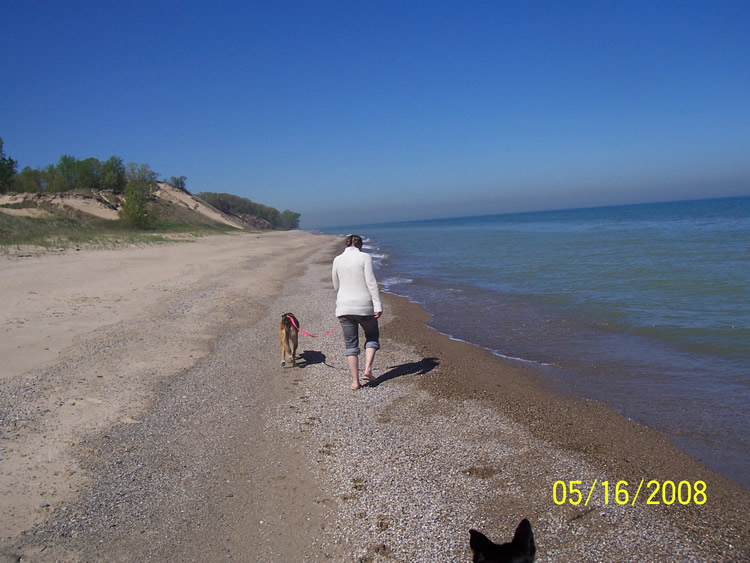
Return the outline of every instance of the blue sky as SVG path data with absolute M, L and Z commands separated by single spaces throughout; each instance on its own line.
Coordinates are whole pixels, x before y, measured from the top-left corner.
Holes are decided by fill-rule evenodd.
M 384 221 L 750 194 L 750 1 L 447 2 L 443 1 L 175 2 L 27 2 L 7 3 L 0 35 L 0 130 L 5 152 L 22 166 L 43 167 L 67 153 L 78 158 L 120 156 L 126 162 L 147 163 L 163 177 L 185 175 L 189 191 L 230 192 L 279 209 L 301 212 L 303 228 L 374 223 Z

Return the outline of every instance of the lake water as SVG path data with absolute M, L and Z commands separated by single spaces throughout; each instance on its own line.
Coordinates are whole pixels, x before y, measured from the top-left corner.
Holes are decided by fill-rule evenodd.
M 432 315 L 431 327 L 444 334 L 488 349 L 499 355 L 541 371 L 556 388 L 609 405 L 627 417 L 668 432 L 680 447 L 709 466 L 750 488 L 750 197 L 420 221 L 323 229 L 330 234 L 358 233 L 366 238 L 366 249 L 376 260 L 376 275 L 387 291 L 410 299 L 426 308 Z

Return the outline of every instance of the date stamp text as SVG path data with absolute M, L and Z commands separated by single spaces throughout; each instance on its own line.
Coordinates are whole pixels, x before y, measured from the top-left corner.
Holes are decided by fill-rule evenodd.
M 570 504 L 587 506 L 592 499 L 603 499 L 605 506 L 612 502 L 621 505 L 629 504 L 633 506 L 639 501 L 648 505 L 671 505 L 675 504 L 686 505 L 692 504 L 701 505 L 707 503 L 707 484 L 701 480 L 693 482 L 683 480 L 676 483 L 670 480 L 662 481 L 641 479 L 640 483 L 621 480 L 616 482 L 602 481 L 595 479 L 591 486 L 584 486 L 581 480 L 575 480 L 565 481 L 561 480 L 555 481 L 552 491 L 553 501 L 558 505 Z

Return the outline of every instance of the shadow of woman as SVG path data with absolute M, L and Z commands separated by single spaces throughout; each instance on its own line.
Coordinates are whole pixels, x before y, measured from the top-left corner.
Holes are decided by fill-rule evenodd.
M 384 373 L 375 380 L 367 384 L 372 387 L 377 386 L 386 381 L 400 377 L 410 375 L 423 375 L 435 369 L 440 363 L 439 359 L 434 357 L 428 357 L 416 362 L 407 363 L 396 366 L 389 366 L 388 371 Z

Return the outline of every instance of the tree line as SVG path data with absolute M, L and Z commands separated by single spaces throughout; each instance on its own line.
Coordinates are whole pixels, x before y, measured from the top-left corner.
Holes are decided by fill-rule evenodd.
M 80 190 L 108 190 L 115 194 L 124 194 L 128 184 L 137 181 L 142 181 L 155 184 L 159 176 L 146 164 L 130 163 L 126 165 L 120 157 L 112 156 L 104 162 L 92 157 L 81 160 L 69 155 L 62 155 L 56 164 L 51 164 L 43 168 L 33 169 L 27 166 L 17 173 L 17 162 L 4 154 L 2 137 L 0 140 L 0 193 L 56 193 Z M 186 177 L 171 177 L 170 183 L 184 190 Z
M 196 195 L 207 203 L 219 210 L 227 214 L 241 217 L 244 215 L 256 217 L 264 220 L 268 222 L 272 228 L 279 230 L 289 230 L 299 228 L 300 213 L 287 210 L 280 213 L 277 209 L 254 202 L 249 199 L 231 194 L 223 193 L 201 192 Z
M 0 137 L 0 193 L 57 193 L 81 190 L 105 190 L 124 197 L 120 214 L 122 220 L 137 227 L 146 227 L 157 219 L 155 210 L 147 204 L 157 186 L 158 176 L 147 164 L 130 163 L 126 165 L 120 157 L 112 156 L 104 162 L 92 157 L 80 160 L 70 155 L 62 155 L 57 163 L 41 168 L 33 169 L 27 166 L 17 173 L 18 162 L 3 153 L 3 141 Z M 289 210 L 283 212 L 238 196 L 206 192 L 198 195 L 208 203 L 226 213 L 239 216 L 249 215 L 265 220 L 272 229 L 286 230 L 298 228 L 300 214 Z M 187 192 L 185 176 L 173 176 L 168 181 L 173 187 Z

